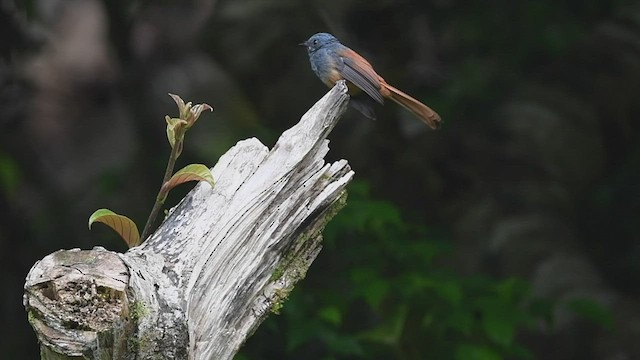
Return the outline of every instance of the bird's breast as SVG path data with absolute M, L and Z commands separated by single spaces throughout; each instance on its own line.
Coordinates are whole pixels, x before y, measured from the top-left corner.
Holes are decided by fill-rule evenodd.
M 313 72 L 314 71 L 319 79 L 329 87 L 333 87 L 337 81 L 342 80 L 343 78 L 338 67 L 338 60 L 336 56 L 332 56 L 331 52 L 319 50 L 311 56 L 310 60 Z

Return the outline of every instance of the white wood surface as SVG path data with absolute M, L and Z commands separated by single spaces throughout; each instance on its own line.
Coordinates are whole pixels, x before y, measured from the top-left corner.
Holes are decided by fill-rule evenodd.
M 112 339 L 101 344 L 100 336 L 87 340 L 88 344 L 74 343 L 73 350 L 94 356 L 109 355 L 122 358 L 231 359 L 245 340 L 265 318 L 273 307 L 279 307 L 296 282 L 304 277 L 306 271 L 321 249 L 321 231 L 326 223 L 345 202 L 345 187 L 354 175 L 345 159 L 328 165 L 323 159 L 329 149 L 327 137 L 346 108 L 348 98 L 346 86 L 341 81 L 305 114 L 298 124 L 283 133 L 271 151 L 255 138 L 240 141 L 220 158 L 212 170 L 216 184 L 213 190 L 207 183 L 200 183 L 171 211 L 161 226 L 144 244 L 119 256 L 129 273 L 127 290 L 113 290 L 121 300 L 123 310 L 116 329 L 111 330 Z M 42 316 L 50 310 L 43 302 L 42 289 L 65 287 L 49 276 L 47 267 L 57 267 L 51 258 L 55 253 L 35 265 L 28 276 L 25 288 L 25 305 L 29 311 L 36 309 L 31 322 L 50 328 L 60 327 L 59 315 Z M 65 348 L 48 337 L 34 325 L 43 344 L 54 350 Z M 71 331 L 62 331 L 68 336 L 77 336 Z M 107 252 L 103 248 L 90 251 Z M 58 252 L 56 258 L 66 258 Z M 70 269 L 67 263 L 61 269 Z

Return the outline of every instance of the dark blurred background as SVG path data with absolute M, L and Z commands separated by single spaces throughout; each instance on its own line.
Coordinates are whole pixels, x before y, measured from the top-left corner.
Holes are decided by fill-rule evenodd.
M 141 227 L 154 200 L 169 152 L 163 115 L 177 113 L 168 92 L 214 106 L 187 135 L 186 149 L 177 166 L 196 161 L 210 165 L 238 140 L 255 136 L 269 146 L 328 90 L 310 70 L 305 50 L 296 45 L 318 31 L 328 31 L 367 57 L 388 82 L 424 101 L 440 113 L 445 126 L 433 132 L 395 104 L 378 108 L 375 123 L 350 110 L 330 136 L 330 160 L 346 158 L 356 172 L 347 206 L 326 229 L 326 247 L 278 315 L 272 315 L 246 344 L 238 359 L 640 359 L 640 188 L 640 5 L 635 1 L 588 0 L 582 1 L 331 0 L 313 1 L 259 0 L 129 1 L 119 0 L 6 0 L 0 2 L 0 249 L 2 277 L 0 348 L 7 359 L 38 358 L 38 344 L 22 307 L 23 278 L 35 261 L 58 249 L 102 247 L 123 252 L 127 247 L 106 228 L 87 229 L 87 217 L 101 206 L 131 216 Z M 167 204 L 176 204 L 189 186 L 172 194 Z

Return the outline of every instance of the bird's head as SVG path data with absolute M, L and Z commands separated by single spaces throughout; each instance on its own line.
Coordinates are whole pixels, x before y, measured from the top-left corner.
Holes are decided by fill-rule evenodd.
M 321 48 L 327 45 L 338 42 L 338 39 L 332 35 L 328 33 L 317 33 L 312 36 L 305 42 L 298 44 L 306 47 L 309 54 L 311 54 Z

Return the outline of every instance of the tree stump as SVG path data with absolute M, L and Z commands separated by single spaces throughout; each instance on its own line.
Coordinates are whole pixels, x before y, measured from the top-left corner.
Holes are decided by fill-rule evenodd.
M 168 215 L 159 229 L 141 245 L 121 255 L 98 247 L 91 250 L 61 250 L 47 256 L 33 266 L 26 278 L 24 302 L 30 321 L 39 339 L 42 359 L 83 357 L 91 359 L 232 359 L 240 347 L 271 311 L 277 311 L 297 281 L 301 280 L 321 249 L 322 230 L 331 217 L 346 203 L 345 188 L 354 175 L 345 159 L 328 165 L 324 160 L 328 147 L 327 137 L 345 110 L 348 100 L 345 82 L 340 82 L 306 113 L 298 124 L 284 132 L 271 151 L 255 138 L 240 141 L 220 158 L 212 170 L 216 184 L 213 190 L 207 183 L 199 183 Z

